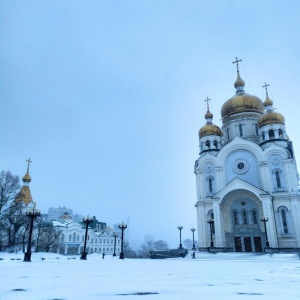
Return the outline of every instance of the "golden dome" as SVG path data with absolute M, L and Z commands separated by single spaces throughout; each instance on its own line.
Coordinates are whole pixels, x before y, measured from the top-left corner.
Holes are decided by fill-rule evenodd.
M 213 122 L 207 122 L 207 124 L 202 127 L 199 131 L 198 136 L 199 134 L 199 138 L 209 135 L 214 135 L 221 136 L 222 134 L 222 132 L 220 128 L 212 123 Z
M 30 177 L 28 170 L 25 175 L 22 179 L 23 182 L 27 182 L 27 183 L 31 182 L 31 175 Z
M 22 186 L 21 190 L 20 191 L 15 199 L 15 202 L 23 202 L 26 206 L 30 203 L 32 202 L 32 198 L 29 186 Z
M 213 118 L 213 114 L 211 113 L 209 109 L 208 109 L 206 114 L 205 115 L 205 119 L 212 119 Z
M 274 105 L 273 104 L 273 102 L 268 96 L 267 94 L 266 100 L 263 102 L 263 104 L 265 107 L 270 106 Z
M 234 84 L 235 89 L 236 88 L 241 86 L 244 87 L 245 85 L 245 84 L 244 80 L 240 77 L 239 72 L 236 80 Z
M 237 113 L 248 112 L 256 112 L 262 114 L 264 113 L 264 108 L 262 100 L 255 96 L 250 95 L 245 93 L 241 94 L 237 94 L 225 102 L 222 107 L 221 112 L 221 117 L 224 118 Z
M 285 124 L 285 118 L 279 113 L 272 111 L 268 112 L 266 112 L 260 119 L 258 123 L 259 128 L 261 128 L 263 126 L 270 124 Z

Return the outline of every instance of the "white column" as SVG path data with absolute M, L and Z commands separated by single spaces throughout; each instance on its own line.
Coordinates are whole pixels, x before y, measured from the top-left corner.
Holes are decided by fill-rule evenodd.
M 197 209 L 197 223 L 198 239 L 198 243 L 200 248 L 205 248 L 207 247 L 206 242 L 206 230 L 205 232 L 206 224 L 205 211 L 204 202 L 202 202 L 198 201 L 196 205 Z
M 225 236 L 224 229 L 222 225 L 222 221 L 221 210 L 219 202 L 219 199 L 217 199 L 213 201 L 214 222 L 215 230 L 215 242 L 214 246 L 217 247 L 226 247 L 225 242 Z
M 297 247 L 300 247 L 300 199 L 296 196 L 292 197 L 291 198 L 291 211 L 293 220 L 295 236 L 297 243 Z
M 270 195 L 261 195 L 261 197 L 263 208 L 263 217 L 269 219 L 266 223 L 268 239 L 270 246 L 270 247 L 277 248 L 278 246 L 277 236 L 276 231 L 275 221 L 271 197 Z M 262 227 L 264 231 L 264 224 Z

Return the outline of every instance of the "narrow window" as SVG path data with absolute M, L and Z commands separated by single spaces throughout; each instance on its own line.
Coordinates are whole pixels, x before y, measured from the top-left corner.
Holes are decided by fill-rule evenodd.
M 253 224 L 257 224 L 257 214 L 256 210 L 252 210 L 252 214 Z
M 282 220 L 283 230 L 286 235 L 288 232 L 288 228 L 286 216 L 286 212 L 283 208 L 281 211 Z
M 247 212 L 248 211 L 244 210 L 242 211 L 243 223 L 244 224 L 246 224 L 244 225 L 248 224 Z
M 269 139 L 274 139 L 275 137 L 274 130 L 272 129 L 270 130 L 269 131 Z
M 206 141 L 206 148 L 209 149 L 210 149 L 210 141 Z
M 263 131 L 262 136 L 264 142 L 265 140 L 265 133 Z
M 255 126 L 256 135 L 259 135 L 258 129 L 258 125 L 256 123 Z
M 209 184 L 209 192 L 211 193 L 213 191 L 212 182 L 212 178 L 209 178 L 208 182 Z
M 234 225 L 238 225 L 238 213 L 239 212 L 235 211 L 233 212 L 234 224 Z
M 70 234 L 69 236 L 69 241 L 73 240 L 72 239 L 72 236 Z
M 77 235 L 77 241 L 79 241 L 79 235 Z
M 76 235 L 77 234 L 73 233 L 73 241 L 77 240 L 76 239 Z
M 239 124 L 239 129 L 240 135 L 242 138 L 243 134 L 243 129 L 242 124 Z
M 230 138 L 229 129 L 229 128 L 227 128 L 227 136 L 228 142 Z
M 279 138 L 283 138 L 283 132 L 280 128 L 278 131 L 279 135 Z
M 212 227 L 212 233 L 215 234 L 215 224 L 213 221 L 212 225 L 211 229 Z M 212 220 L 214 220 L 214 213 L 212 212 L 210 213 L 211 219 Z
M 215 149 L 219 148 L 218 147 L 218 144 L 216 140 L 214 140 L 213 144 Z
M 280 188 L 281 186 L 280 173 L 277 169 L 275 172 L 275 176 L 277 188 Z

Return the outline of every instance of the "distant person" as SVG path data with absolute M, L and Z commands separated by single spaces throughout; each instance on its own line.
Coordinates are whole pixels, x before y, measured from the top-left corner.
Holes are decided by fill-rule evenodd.
M 195 259 L 195 252 L 193 252 L 192 255 L 192 259 Z
M 105 256 L 105 253 L 103 253 L 102 258 L 103 260 Z

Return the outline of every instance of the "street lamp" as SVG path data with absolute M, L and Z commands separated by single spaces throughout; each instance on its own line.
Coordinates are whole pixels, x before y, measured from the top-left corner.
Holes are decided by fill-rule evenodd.
M 24 256 L 24 262 L 31 262 L 31 242 L 33 227 L 34 219 L 39 216 L 41 215 L 41 214 L 40 210 L 33 208 L 31 209 L 30 209 L 26 212 L 26 216 L 30 219 L 30 226 L 28 242 L 27 250 Z
M 88 216 L 85 218 L 83 218 L 83 223 L 87 224 L 86 225 L 85 237 L 84 244 L 84 248 L 81 256 L 80 259 L 84 260 L 88 259 L 85 257 L 87 257 L 86 246 L 88 231 L 88 225 L 92 223 L 93 222 L 93 218 L 91 218 Z
M 127 227 L 127 225 L 123 222 L 118 225 L 118 226 L 121 230 L 122 231 L 121 240 L 121 248 L 120 257 L 118 258 L 123 259 L 124 259 L 123 243 L 124 235 L 124 231 Z
M 179 248 L 182 248 L 181 237 L 181 232 L 183 228 L 183 226 L 178 226 L 177 228 L 179 229 L 180 233 L 180 241 Z
M 264 226 L 266 237 L 266 246 L 268 249 L 269 245 L 269 244 L 267 232 L 266 222 L 268 222 L 268 218 L 264 218 L 266 217 L 262 218 L 261 220 L 264 224 Z
M 192 231 L 193 239 L 193 243 L 192 250 L 195 251 L 196 250 L 194 240 L 194 232 L 197 230 L 194 228 L 189 229 Z
M 118 237 L 118 233 L 116 232 L 113 233 L 114 241 L 114 251 L 113 256 L 116 256 L 116 238 Z
M 214 219 L 210 219 L 207 223 L 211 224 L 210 225 L 210 240 L 211 238 L 210 246 L 211 248 L 214 247 L 213 238 L 212 233 L 213 235 L 213 229 Z

